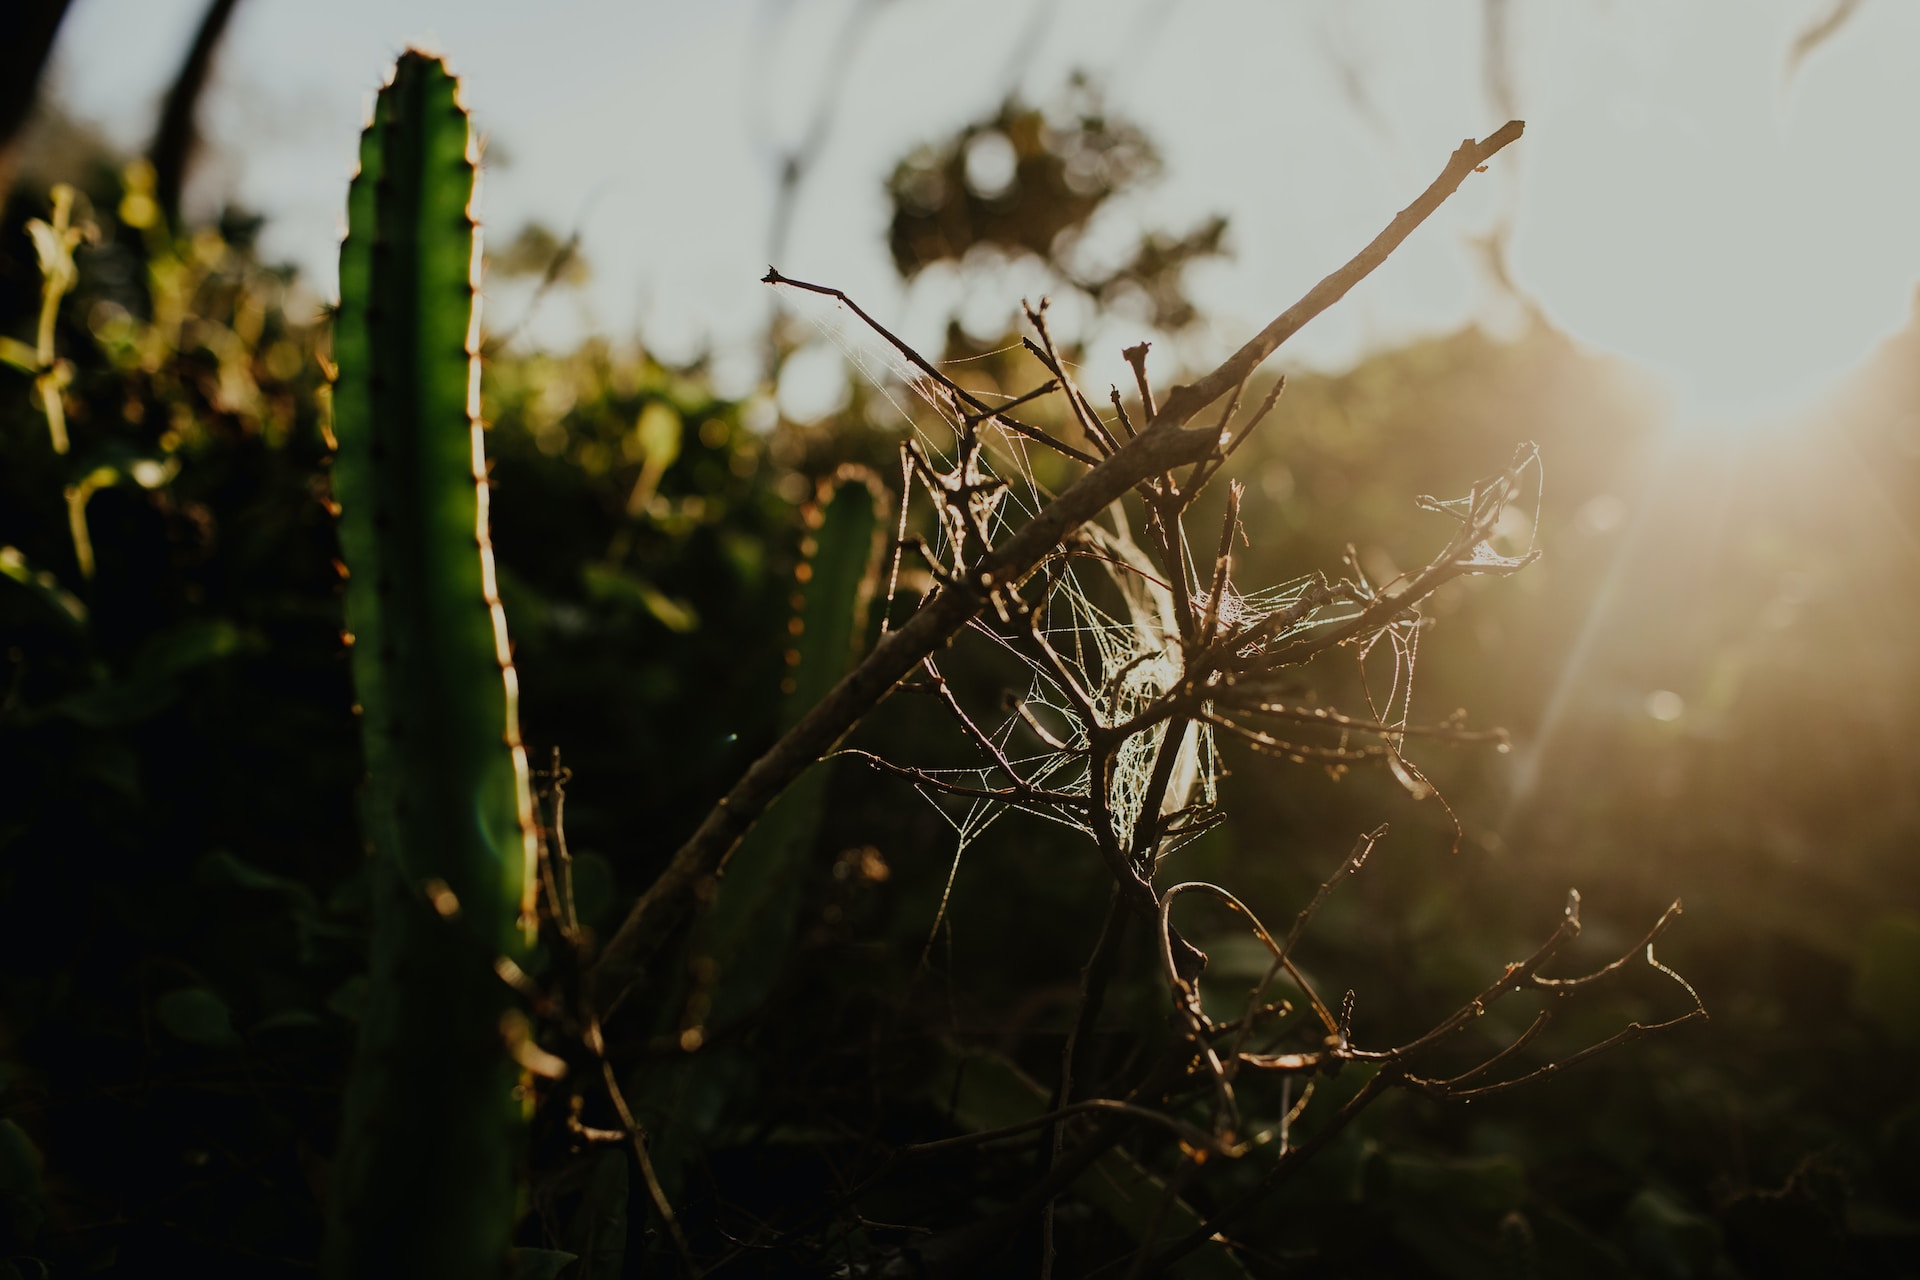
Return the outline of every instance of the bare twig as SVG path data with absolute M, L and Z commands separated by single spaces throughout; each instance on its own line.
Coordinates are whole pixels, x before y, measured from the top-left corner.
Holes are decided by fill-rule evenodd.
M 1136 433 L 1129 415 L 1127 413 L 1119 390 L 1116 385 L 1110 388 L 1110 399 L 1115 411 L 1118 421 L 1130 440 Z
M 1261 701 L 1241 708 L 1246 713 L 1345 731 L 1361 732 L 1394 738 L 1421 737 L 1457 743 L 1481 743 L 1506 744 L 1511 736 L 1503 729 L 1472 730 L 1451 722 L 1428 725 L 1398 725 L 1348 716 L 1331 708 L 1319 707 L 1299 707 Z
M 1189 1156 L 1164 1194 L 1129 1273 L 1155 1274 L 1247 1212 L 1388 1089 L 1402 1086 L 1439 1098 L 1485 1097 L 1539 1079 L 1635 1038 L 1706 1016 L 1696 993 L 1654 957 L 1653 944 L 1679 910 L 1677 902 L 1641 941 L 1646 961 L 1686 989 L 1694 1009 L 1662 1023 L 1633 1023 L 1557 1062 L 1507 1076 L 1551 1021 L 1551 1010 L 1464 1072 L 1434 1074 L 1423 1064 L 1496 1002 L 1524 989 L 1564 998 L 1626 968 L 1632 952 L 1578 978 L 1542 978 L 1541 971 L 1580 930 L 1577 893 L 1547 940 L 1413 1040 L 1378 1050 L 1355 1046 L 1355 991 L 1331 1006 L 1293 960 L 1300 939 L 1339 882 L 1360 869 L 1386 828 L 1364 834 L 1277 940 L 1241 898 L 1211 882 L 1155 886 L 1160 858 L 1219 820 L 1206 772 L 1219 734 L 1266 753 L 1336 767 L 1382 761 L 1417 799 L 1435 792 L 1403 752 L 1408 740 L 1505 744 L 1503 732 L 1467 728 L 1462 712 L 1433 725 L 1409 723 L 1422 603 L 1455 577 L 1516 572 L 1538 553 L 1504 555 L 1492 546 L 1499 519 L 1539 475 L 1530 444 L 1455 502 L 1419 501 L 1455 523 L 1424 568 L 1371 583 L 1350 546 L 1344 579 L 1313 575 L 1281 595 L 1237 593 L 1232 577 L 1243 486 L 1230 486 L 1209 571 L 1193 563 L 1186 523 L 1197 495 L 1276 406 L 1285 379 L 1234 429 L 1249 380 L 1281 343 L 1370 272 L 1480 165 L 1522 133 L 1519 121 L 1455 152 L 1439 177 L 1365 248 L 1204 377 L 1157 398 L 1146 373 L 1146 343 L 1126 349 L 1145 421 L 1136 425 L 1115 388 L 1111 424 L 1082 396 L 1048 328 L 1044 302 L 1026 310 L 1036 337 L 1023 343 L 1049 376 L 1042 386 L 993 406 L 948 377 L 837 290 L 768 272 L 767 281 L 838 299 L 916 369 L 955 433 L 950 461 L 903 445 L 902 488 L 931 504 L 930 538 L 895 531 L 895 559 L 914 546 L 938 586 L 717 803 L 614 935 L 597 975 L 612 1004 L 681 917 L 692 886 L 722 870 L 732 848 L 778 793 L 897 687 L 938 696 L 979 761 L 975 770 L 914 768 L 858 749 L 842 750 L 929 793 L 1020 809 L 1071 824 L 1091 836 L 1112 879 L 1107 914 L 1086 966 L 1053 1097 L 1043 1115 L 998 1129 L 904 1148 L 842 1197 L 844 1208 L 898 1159 L 971 1148 L 1039 1130 L 1042 1174 L 1004 1209 L 962 1233 L 935 1274 L 971 1274 L 1029 1214 L 1042 1214 L 1043 1274 L 1052 1267 L 1053 1200 L 1128 1132 L 1145 1123 L 1177 1137 Z M 1086 1051 L 1134 914 L 1156 928 L 1157 955 L 1174 1009 L 1174 1042 L 1125 1098 L 1085 1097 Z M 1243 1153 L 1236 1081 L 1243 1070 L 1282 1078 L 1282 1151 L 1260 1185 L 1156 1257 L 1152 1252 L 1169 1207 L 1208 1156 Z M 1244 916 L 1271 960 L 1236 1021 L 1216 1024 L 1202 1006 L 1200 978 L 1208 959 L 1172 926 L 1173 905 L 1188 893 L 1206 894 Z M 1004 721 L 977 720 L 943 676 L 936 652 L 970 627 L 1027 666 L 1036 691 L 1003 700 Z M 1359 662 L 1364 716 L 1302 702 L 1296 667 L 1344 646 Z M 1313 1090 L 1293 1101 L 1294 1080 L 1359 1068 L 1374 1074 L 1298 1148 L 1288 1139 Z M 1051 497 L 1028 473 L 1003 470 L 990 423 L 1088 468 Z M 1058 391 L 1087 448 L 1015 419 L 1010 410 Z M 1293 1005 L 1267 1003 L 1267 991 L 1283 972 L 1297 985 L 1314 1019 L 1281 1024 Z M 1034 760 L 1009 751 L 1016 716 L 1054 753 Z M 1389 650 L 1394 676 L 1380 701 L 1365 666 L 1377 646 Z M 1288 1052 L 1279 1034 L 1248 1051 L 1256 1027 L 1314 1038 Z M 1212 1104 L 1204 1127 L 1173 1111 L 1206 1093 Z M 1069 1121 L 1085 1114 L 1099 1121 L 1069 1146 Z M 1143 535 L 1134 542 L 1129 492 L 1144 505 Z M 1047 704 L 1067 725 L 1056 732 L 1027 702 Z M 844 1239 L 860 1216 L 839 1214 L 829 1238 Z M 1015 508 L 1039 511 L 1013 528 Z
M 1305 907 L 1299 912 L 1284 941 L 1278 947 L 1272 947 L 1270 938 L 1262 928 L 1258 936 L 1272 948 L 1273 958 L 1263 977 L 1250 992 L 1247 1013 L 1243 1018 L 1232 1049 L 1234 1060 L 1241 1060 L 1241 1049 L 1254 1024 L 1256 1011 L 1266 990 L 1284 968 L 1290 967 L 1292 954 L 1305 929 L 1339 882 L 1361 868 L 1377 843 L 1387 832 L 1387 825 L 1383 824 L 1358 838 L 1343 863 L 1324 881 Z M 1320 1011 L 1324 1021 L 1326 1011 L 1322 1005 Z M 1314 1003 L 1319 1004 L 1318 996 L 1312 996 Z
M 1466 140 L 1455 151 L 1440 175 L 1358 255 L 1322 281 L 1209 374 L 1188 386 L 1176 387 L 1151 418 L 1183 421 L 1249 377 L 1279 346 L 1371 273 L 1477 169 L 1524 133 L 1525 123 L 1514 119 L 1482 141 Z
M 1237 1221 L 1290 1179 L 1303 1166 L 1335 1139 L 1363 1111 L 1387 1091 L 1398 1080 L 1392 1069 L 1383 1069 L 1372 1077 L 1359 1091 L 1304 1144 L 1285 1150 L 1258 1185 L 1241 1196 L 1154 1258 L 1143 1274 L 1148 1277 L 1163 1274 L 1170 1265 L 1208 1241 L 1220 1236 L 1226 1227 Z
M 1244 488 L 1236 482 L 1230 486 L 1226 511 L 1223 517 L 1213 576 L 1198 639 L 1209 644 L 1216 638 L 1216 628 L 1221 616 L 1221 606 L 1229 585 L 1232 558 L 1231 554 L 1234 535 L 1238 529 L 1240 506 Z
M 1039 335 L 1041 342 L 1037 345 L 1030 339 L 1023 339 L 1023 345 L 1036 356 L 1065 389 L 1070 409 L 1085 435 L 1104 453 L 1109 455 L 1119 447 L 1104 425 L 1079 393 L 1063 361 L 1055 348 L 1045 317 L 1047 306 L 1044 298 L 1038 307 L 1029 306 L 1025 308 L 1026 317 Z
M 1232 1154 L 1234 1149 L 1219 1142 L 1215 1136 L 1163 1112 L 1115 1099 L 1094 1098 L 1066 1104 L 1044 1114 L 994 1129 L 904 1147 L 896 1154 L 899 1159 L 923 1158 L 993 1142 L 1057 1125 L 1061 1121 L 1078 1115 L 1097 1114 L 1126 1116 L 1163 1128 L 1197 1149 L 1224 1155 Z
M 1513 121 L 1483 142 L 1463 142 L 1436 180 L 1357 256 L 1316 286 L 1214 371 L 1190 386 L 1175 387 L 1165 402 L 1148 409 L 1149 421 L 1134 438 L 1073 482 L 1027 523 L 970 567 L 966 579 L 940 589 L 901 627 L 886 634 L 860 663 L 722 797 L 631 910 L 609 942 L 595 971 L 602 1008 L 617 1002 L 646 958 L 689 908 L 693 886 L 721 869 L 731 851 L 776 796 L 841 738 L 909 672 L 974 618 L 998 584 L 1016 584 L 1033 572 L 1076 528 L 1144 480 L 1201 460 L 1218 448 L 1217 435 L 1185 428 L 1196 412 L 1245 379 L 1288 337 L 1368 275 L 1480 165 L 1519 136 L 1524 126 Z M 917 368 L 975 411 L 989 409 L 858 308 L 841 290 L 796 284 L 770 268 L 768 282 L 793 284 L 836 298 L 855 312 Z
M 1145 359 L 1151 344 L 1145 341 L 1123 350 L 1122 354 L 1133 371 L 1144 412 L 1150 421 L 1156 417 L 1158 412 L 1145 367 Z
M 1197 494 L 1238 450 L 1272 411 L 1287 386 L 1287 380 L 1284 375 L 1277 378 L 1266 396 L 1256 410 L 1232 437 L 1224 443 L 1217 457 L 1210 462 L 1202 464 L 1188 484 L 1188 492 Z M 1220 419 L 1223 430 L 1232 417 L 1230 411 Z M 1235 395 L 1230 405 L 1237 408 L 1240 388 L 1236 387 Z
M 633 1115 L 617 1082 L 611 1063 L 602 1058 L 600 1066 L 608 1093 L 630 1141 L 651 1202 L 665 1224 L 689 1277 L 698 1277 L 701 1273 L 694 1260 L 686 1237 L 654 1169 L 643 1130 Z
M 1560 1060 L 1548 1063 L 1526 1074 L 1493 1084 L 1470 1088 L 1457 1087 L 1464 1080 L 1479 1076 L 1495 1062 L 1506 1058 L 1508 1051 L 1504 1050 L 1494 1058 L 1460 1077 L 1443 1081 L 1408 1076 L 1404 1082 L 1407 1086 L 1439 1098 L 1458 1101 L 1489 1096 L 1543 1080 L 1622 1044 L 1708 1017 L 1702 1006 L 1671 1019 L 1652 1024 L 1630 1023 L 1619 1031 Z M 1531 1028 L 1514 1047 L 1531 1038 Z

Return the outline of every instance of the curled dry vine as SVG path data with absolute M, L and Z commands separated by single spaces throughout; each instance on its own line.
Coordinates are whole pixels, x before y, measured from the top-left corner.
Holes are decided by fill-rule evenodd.
M 1050 1266 L 1052 1201 L 1107 1150 L 1143 1128 L 1171 1136 L 1184 1158 L 1166 1202 L 1208 1161 L 1240 1157 L 1275 1136 L 1250 1124 L 1240 1100 L 1250 1078 L 1285 1080 L 1278 1153 L 1256 1185 L 1162 1248 L 1165 1203 L 1132 1258 L 1132 1275 L 1156 1274 L 1234 1225 L 1382 1094 L 1396 1087 L 1450 1100 L 1482 1097 L 1544 1077 L 1629 1039 L 1706 1016 L 1692 988 L 1653 958 L 1655 943 L 1680 910 L 1677 902 L 1632 950 L 1584 977 L 1550 978 L 1540 972 L 1581 929 L 1577 892 L 1545 942 L 1423 1033 L 1394 1046 L 1368 1047 L 1353 1036 L 1355 994 L 1328 1001 L 1294 962 L 1294 948 L 1337 882 L 1360 870 L 1381 831 L 1366 834 L 1280 937 L 1224 886 L 1196 881 L 1162 885 L 1159 872 L 1167 856 L 1218 822 L 1216 743 L 1229 738 L 1258 753 L 1335 769 L 1381 765 L 1415 798 L 1434 790 L 1406 753 L 1409 742 L 1504 745 L 1504 735 L 1452 719 L 1413 723 L 1409 687 L 1425 601 L 1458 577 L 1514 574 L 1538 555 L 1497 551 L 1502 515 L 1537 489 L 1538 459 L 1528 445 L 1454 501 L 1419 500 L 1453 527 L 1423 568 L 1374 583 L 1351 555 L 1343 577 L 1320 574 L 1259 591 L 1235 582 L 1241 488 L 1230 484 L 1217 530 L 1191 533 L 1200 494 L 1276 405 L 1284 379 L 1243 416 L 1242 400 L 1257 369 L 1287 338 L 1372 271 L 1469 176 L 1522 133 L 1516 120 L 1482 141 L 1464 141 L 1429 188 L 1363 250 L 1206 376 L 1156 396 L 1143 345 L 1128 350 L 1139 420 L 1116 387 L 1104 415 L 1078 386 L 1049 329 L 1044 304 L 1027 309 L 1037 386 L 994 405 L 953 380 L 836 290 L 768 272 L 768 283 L 834 298 L 896 352 L 914 389 L 938 410 L 948 434 L 902 446 L 903 508 L 893 556 L 895 581 L 909 556 L 926 588 L 917 606 L 715 806 L 613 936 L 591 973 L 586 1006 L 608 1015 L 771 800 L 896 690 L 933 699 L 977 757 L 968 769 L 931 769 L 845 750 L 935 799 L 984 811 L 1020 810 L 1081 831 L 1097 848 L 1113 885 L 1108 916 L 1085 967 L 1050 1109 L 1035 1122 L 896 1151 L 891 1162 L 1040 1129 L 1041 1171 L 1033 1183 L 941 1251 L 939 1273 L 968 1274 L 1036 1213 L 1044 1218 Z M 1554 1016 L 1551 1003 L 1510 1043 L 1462 1070 L 1441 1071 L 1435 1055 L 1497 1001 L 1523 991 L 1563 999 L 1624 970 L 1638 957 L 1683 988 L 1690 1007 L 1673 1019 L 1625 1028 L 1551 1065 L 1521 1071 L 1515 1064 Z M 1171 1006 L 1172 1041 L 1128 1088 L 1103 1097 L 1080 1061 L 1131 929 L 1150 929 Z M 1175 904 L 1187 895 L 1211 897 L 1242 917 L 1271 960 L 1237 1017 L 1218 1021 L 1201 999 L 1206 957 L 1173 923 Z M 1364 710 L 1339 710 L 1298 697 L 1298 668 L 1340 650 L 1364 660 L 1378 648 L 1392 655 L 1395 679 L 1382 700 L 1366 689 Z M 1015 661 L 1027 685 L 991 708 L 968 707 L 942 671 L 945 647 L 963 632 L 982 637 Z M 1317 1079 L 1351 1068 L 1371 1075 L 1297 1147 L 1289 1137 Z M 1081 473 L 1052 494 L 1028 466 L 1033 450 L 1049 450 Z M 1301 1015 L 1268 992 L 1283 972 L 1306 1006 Z M 920 502 L 926 534 L 909 533 L 908 502 Z

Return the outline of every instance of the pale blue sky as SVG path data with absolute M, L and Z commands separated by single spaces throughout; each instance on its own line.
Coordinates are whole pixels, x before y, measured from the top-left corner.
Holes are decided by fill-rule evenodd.
M 563 231 L 581 225 L 593 286 L 544 310 L 536 336 L 560 344 L 589 328 L 644 337 L 667 355 L 743 346 L 760 325 L 777 151 L 797 137 L 827 76 L 844 81 L 832 137 L 806 190 L 782 270 L 839 284 L 925 342 L 956 302 L 982 325 L 1015 307 L 1027 278 L 980 282 L 966 297 L 952 278 L 901 289 L 886 258 L 883 176 L 905 150 L 991 108 L 1013 77 L 1043 101 L 1079 66 L 1104 80 L 1111 103 L 1149 128 L 1168 160 L 1165 182 L 1112 215 L 1108 236 L 1151 223 L 1181 229 L 1216 209 L 1231 216 L 1234 261 L 1198 272 L 1195 292 L 1217 320 L 1191 355 L 1226 348 L 1353 251 L 1433 176 L 1457 141 L 1501 122 L 1486 90 L 1478 0 L 1059 0 L 1025 63 L 1015 55 L 1034 28 L 1034 5 L 1000 0 L 898 0 L 878 6 L 849 66 L 828 59 L 853 0 L 547 0 L 539 5 L 453 0 L 247 0 L 240 7 L 207 109 L 216 156 L 195 193 L 203 203 L 231 195 L 271 216 L 268 244 L 327 290 L 358 127 L 390 57 L 411 41 L 439 50 L 469 79 L 468 100 L 503 161 L 488 172 L 483 208 L 498 235 L 535 216 Z M 1756 416 L 1818 393 L 1908 317 L 1920 265 L 1920 4 L 1874 0 L 1787 84 L 1786 48 L 1829 0 L 1545 0 L 1513 5 L 1517 101 L 1529 132 L 1346 303 L 1295 340 L 1292 359 L 1339 365 L 1375 344 L 1448 327 L 1487 310 L 1491 293 L 1464 242 L 1512 211 L 1515 274 L 1559 323 L 1590 344 L 1627 354 L 1672 380 L 1693 414 Z M 69 107 L 127 143 L 139 141 L 198 15 L 201 0 L 76 0 L 58 51 L 57 83 Z M 512 323 L 518 299 L 493 298 L 495 322 Z

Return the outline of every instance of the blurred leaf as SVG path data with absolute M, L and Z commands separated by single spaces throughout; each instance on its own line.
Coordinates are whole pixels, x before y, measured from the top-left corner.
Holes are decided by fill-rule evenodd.
M 1439 1159 L 1407 1153 L 1377 1153 L 1365 1173 L 1368 1198 L 1444 1206 L 1449 1210 L 1493 1217 L 1518 1209 L 1526 1195 L 1526 1171 L 1518 1160 L 1504 1156 Z
M 32 1240 L 46 1220 L 47 1214 L 42 1177 L 43 1159 L 40 1151 L 24 1131 L 11 1119 L 0 1119 L 0 1204 L 7 1216 L 13 1240 L 23 1242 Z
M 177 694 L 177 689 L 169 680 L 111 683 L 67 696 L 48 706 L 39 713 L 41 717 L 68 719 L 91 728 L 113 728 L 146 719 L 171 703 Z
M 224 619 L 190 620 L 160 633 L 144 644 L 123 677 L 62 698 L 39 711 L 36 716 L 65 718 L 93 728 L 110 728 L 144 721 L 175 701 L 180 691 L 177 679 L 192 670 L 259 647 L 260 642 Z
M 680 457 L 683 430 L 681 416 L 669 403 L 657 399 L 649 402 L 639 415 L 635 430 L 639 448 L 647 466 L 662 473 Z
M 364 1015 L 368 997 L 368 980 L 365 974 L 356 974 L 338 987 L 327 999 L 326 1005 L 329 1010 L 352 1022 L 359 1022 Z
M 1366 1200 L 1386 1210 L 1395 1236 L 1443 1276 L 1469 1280 L 1486 1274 L 1490 1260 L 1505 1257 L 1514 1263 L 1532 1257 L 1533 1241 L 1531 1226 L 1519 1213 L 1527 1192 L 1526 1171 L 1519 1161 L 1503 1156 L 1448 1159 L 1376 1151 L 1363 1172 Z
M 258 640 L 248 636 L 227 619 L 191 619 L 160 633 L 144 645 L 133 663 L 132 676 L 142 679 L 167 678 L 259 646 Z
M 1158 175 L 1161 163 L 1148 137 L 1137 125 L 1106 112 L 1096 91 L 1084 80 L 1074 81 L 1065 110 L 1051 115 L 1008 98 L 993 116 L 969 123 L 943 141 L 920 147 L 898 165 L 886 184 L 893 206 L 889 242 L 897 272 L 909 281 L 935 262 L 965 263 L 985 249 L 1001 257 L 1038 259 L 1062 281 L 1104 306 L 1125 302 L 1146 322 L 1167 330 L 1186 328 L 1200 317 L 1185 291 L 1184 272 L 1191 263 L 1222 255 L 1226 220 L 1216 215 L 1183 236 L 1153 229 L 1142 233 L 1131 253 L 1120 264 L 1081 262 L 1074 251 L 1111 198 L 1139 188 Z
M 643 460 L 641 472 L 628 495 L 626 509 L 628 517 L 637 518 L 647 513 L 663 476 L 679 457 L 682 445 L 683 424 L 679 413 L 664 400 L 655 399 L 648 402 L 640 414 L 635 427 L 633 442 Z
M 301 904 L 316 904 L 315 897 L 311 889 L 301 882 L 260 869 L 245 862 L 226 850 L 217 850 L 201 860 L 199 871 L 203 883 L 231 885 L 243 889 L 271 893 Z
M 299 1009 L 286 1009 L 270 1015 L 254 1025 L 254 1033 L 304 1029 L 324 1025 L 324 1020 L 310 1011 Z
M 238 1044 L 240 1039 L 234 1029 L 231 1010 L 223 999 L 208 988 L 196 986 L 176 989 L 159 997 L 154 1006 L 155 1018 L 172 1034 L 183 1041 L 211 1048 L 225 1048 Z
M 925 1096 L 967 1132 L 979 1132 L 1017 1124 L 1044 1114 L 1049 1092 L 1003 1055 L 986 1050 L 952 1048 L 946 1061 L 928 1082 Z M 1146 1170 L 1129 1152 L 1115 1148 L 1104 1154 L 1072 1186 L 1074 1193 L 1107 1216 L 1135 1241 L 1141 1240 L 1167 1196 L 1166 1181 Z M 1209 1242 L 1171 1266 L 1172 1274 L 1214 1280 L 1245 1280 L 1247 1272 L 1235 1255 L 1225 1247 Z M 1163 1245 L 1186 1235 L 1201 1226 L 1202 1218 L 1184 1199 L 1174 1198 L 1165 1213 L 1159 1240 Z
M 618 1280 L 622 1272 L 629 1239 L 628 1205 L 630 1190 L 629 1156 L 624 1149 L 603 1147 L 586 1153 L 564 1165 L 541 1189 L 542 1211 L 554 1239 L 581 1261 L 568 1280 Z
M 128 744 L 117 739 L 104 737 L 85 745 L 75 752 L 70 763 L 76 774 L 102 783 L 129 799 L 137 801 L 143 798 L 143 770 L 141 758 Z
M 1529 1213 L 1541 1275 L 1556 1280 L 1628 1280 L 1632 1272 L 1618 1250 L 1569 1216 L 1549 1208 L 1537 1208 Z
M 316 939 L 327 937 L 357 945 L 364 941 L 361 927 L 329 919 L 312 890 L 301 882 L 260 869 L 221 849 L 203 858 L 198 868 L 198 883 L 208 887 L 222 886 L 278 898 L 284 913 L 278 920 L 290 923 L 295 934 L 298 957 L 303 964 L 312 962 L 316 955 Z
M 589 595 L 594 599 L 614 603 L 637 604 L 669 630 L 678 633 L 691 632 L 699 626 L 699 618 L 690 603 L 669 597 L 649 582 L 622 569 L 601 563 L 590 563 L 582 567 L 583 581 Z
M 565 1269 L 578 1260 L 578 1255 L 558 1250 L 522 1247 L 511 1250 L 510 1266 L 513 1280 L 555 1280 Z
M 1499 1228 L 1500 1259 L 1504 1276 L 1509 1280 L 1538 1280 L 1541 1275 L 1536 1241 L 1530 1220 L 1517 1209 L 1502 1217 Z
M 1713 1221 L 1688 1210 L 1666 1194 L 1650 1187 L 1641 1191 L 1626 1205 L 1619 1232 L 1631 1255 L 1647 1273 L 1661 1280 L 1689 1280 L 1710 1275 L 1721 1252 L 1720 1229 Z
M 65 624 L 77 628 L 86 624 L 87 608 L 78 598 L 60 586 L 57 579 L 49 572 L 35 571 L 21 552 L 12 546 L 0 546 L 0 576 L 18 584 L 34 596 Z
M 590 274 L 585 260 L 580 256 L 577 238 L 562 239 L 543 223 L 528 222 L 504 247 L 488 255 L 487 265 L 489 272 L 504 278 L 543 276 L 556 284 L 575 285 L 586 282 Z
M 1845 1176 L 1838 1168 L 1810 1159 L 1778 1190 L 1743 1194 L 1725 1205 L 1720 1213 L 1732 1257 L 1753 1280 L 1782 1280 L 1819 1274 L 1828 1263 L 1845 1254 L 1847 1192 Z
M 1867 930 L 1861 944 L 1854 994 L 1854 1005 L 1904 1048 L 1920 1048 L 1920 915 L 1893 914 L 1880 917 Z

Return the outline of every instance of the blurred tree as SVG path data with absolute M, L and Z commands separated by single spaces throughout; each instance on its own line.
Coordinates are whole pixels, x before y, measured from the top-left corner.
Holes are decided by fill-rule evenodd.
M 61 23 L 71 0 L 23 0 L 10 15 L 8 40 L 0 44 L 0 205 L 4 205 L 11 188 L 16 159 L 16 142 L 34 107 L 41 79 Z
M 160 117 L 146 156 L 155 173 L 154 195 L 162 217 L 171 225 L 178 223 L 182 190 L 200 141 L 197 119 L 199 104 L 209 82 L 215 56 L 239 0 L 209 0 L 187 54 L 164 99 Z
M 1083 78 L 1074 79 L 1063 110 L 1053 115 L 1008 98 L 991 117 L 967 124 L 948 138 L 918 148 L 898 165 L 886 183 L 893 210 L 888 238 L 896 270 L 908 281 L 936 262 L 963 263 L 980 250 L 1038 260 L 1066 286 L 1077 289 L 1102 306 L 1115 305 L 1164 332 L 1187 327 L 1200 318 L 1185 290 L 1183 274 L 1189 264 L 1224 254 L 1225 218 L 1216 215 L 1186 234 L 1146 231 L 1125 261 L 1104 268 L 1083 260 L 1082 242 L 1095 216 L 1115 198 L 1137 190 L 1158 175 L 1160 161 L 1151 143 L 1138 126 L 1105 113 L 1098 92 Z

